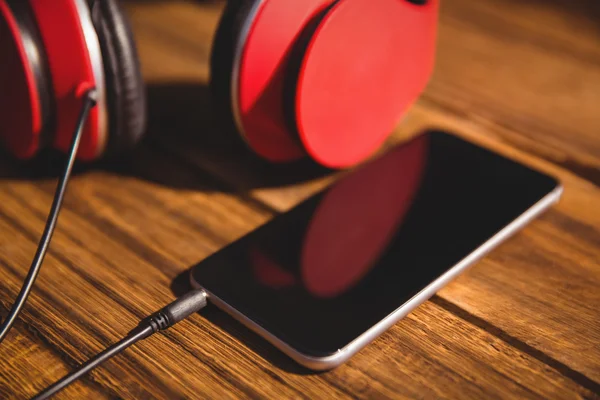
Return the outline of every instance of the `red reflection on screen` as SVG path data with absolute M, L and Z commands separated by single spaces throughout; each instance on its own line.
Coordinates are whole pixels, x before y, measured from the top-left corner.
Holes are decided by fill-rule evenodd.
M 301 255 L 301 271 L 304 284 L 307 290 L 316 296 L 330 298 L 341 294 L 355 285 L 366 275 L 377 261 L 402 223 L 404 217 L 411 205 L 420 183 L 425 164 L 428 145 L 426 135 L 413 140 L 410 144 L 398 147 L 380 158 L 342 178 L 327 194 L 317 208 L 307 230 Z
M 296 283 L 296 279 L 292 273 L 282 268 L 278 263 L 266 256 L 263 252 L 256 248 L 250 248 L 249 252 L 249 256 L 255 277 L 262 284 L 274 289 L 280 289 L 292 286 Z

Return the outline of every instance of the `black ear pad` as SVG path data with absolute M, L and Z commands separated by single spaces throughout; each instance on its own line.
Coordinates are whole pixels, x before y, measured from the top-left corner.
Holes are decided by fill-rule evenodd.
M 92 0 L 90 4 L 91 13 L 100 44 L 104 66 L 107 104 L 109 119 L 109 129 L 106 153 L 111 154 L 119 153 L 132 147 L 139 142 L 146 128 L 146 93 L 141 73 L 139 60 L 130 24 L 125 15 L 115 0 Z
M 232 130 L 236 130 L 233 113 L 231 92 L 232 88 L 232 74 L 234 59 L 235 49 L 244 24 L 256 1 L 262 0 L 229 0 L 221 17 L 213 42 L 211 54 L 211 72 L 210 87 L 211 93 L 222 123 Z

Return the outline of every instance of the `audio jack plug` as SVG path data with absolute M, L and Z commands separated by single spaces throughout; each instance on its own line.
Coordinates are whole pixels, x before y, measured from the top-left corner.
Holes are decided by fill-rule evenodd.
M 194 290 L 184 295 L 144 320 L 124 338 L 97 355 L 80 366 L 73 372 L 50 386 L 33 398 L 38 400 L 47 399 L 54 395 L 75 381 L 101 364 L 124 350 L 139 341 L 147 338 L 158 331 L 165 330 L 191 315 L 199 311 L 207 305 L 207 296 L 205 291 L 201 290 Z

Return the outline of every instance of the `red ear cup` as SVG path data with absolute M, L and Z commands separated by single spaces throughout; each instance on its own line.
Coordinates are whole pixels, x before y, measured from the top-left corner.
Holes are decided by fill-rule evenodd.
M 46 73 L 44 66 L 46 59 L 40 48 L 39 35 L 34 30 L 34 24 L 25 3 L 17 2 L 12 2 L 10 6 L 5 0 L 0 0 L 0 137 L 10 152 L 22 158 L 32 157 L 40 146 L 41 135 L 49 119 L 51 104 Z
M 91 111 L 81 142 L 78 159 L 95 160 L 107 153 L 115 153 L 130 148 L 140 140 L 145 128 L 146 117 L 145 96 L 137 53 L 129 24 L 115 0 L 28 0 L 0 0 L 0 55 L 3 61 L 0 67 L 1 90 L 0 95 L 1 106 L 0 135 L 12 153 L 21 158 L 32 158 L 41 146 L 40 139 L 42 135 L 52 146 L 64 151 L 68 149 L 81 105 L 81 95 L 85 88 L 96 87 L 98 103 Z
M 240 27 L 234 32 L 235 38 L 231 76 L 231 96 L 232 108 L 237 127 L 252 149 L 262 157 L 275 162 L 291 161 L 308 154 L 319 163 L 334 168 L 351 166 L 371 156 L 391 133 L 407 109 L 425 87 L 433 68 L 438 0 L 421 1 L 399 0 L 309 0 L 292 2 L 280 0 L 254 0 Z M 293 82 L 292 99 L 286 98 L 288 82 Z M 291 62 L 301 49 L 299 67 Z M 286 118 L 286 105 L 292 103 L 291 118 Z M 308 46 L 302 43 L 308 36 Z
M 334 0 L 310 0 L 294 1 L 272 0 L 254 0 L 254 1 L 241 26 L 237 35 L 233 57 L 232 86 L 232 108 L 238 129 L 252 149 L 261 156 L 271 161 L 279 162 L 295 160 L 306 154 L 290 129 L 285 117 L 283 96 L 285 75 L 288 62 L 295 43 L 300 36 L 304 27 L 320 14 Z
M 104 94 L 104 84 L 100 50 L 85 0 L 31 0 L 29 4 L 43 42 L 52 82 L 55 112 L 55 124 L 52 145 L 60 150 L 67 150 L 81 106 L 81 93 L 77 93 L 84 85 L 97 87 L 99 95 L 99 104 L 91 111 L 81 143 L 79 154 L 81 159 L 95 159 L 101 152 L 106 142 L 107 119 Z M 19 132 L 5 132 L 4 135 L 19 135 Z M 11 112 L 19 113 L 23 109 L 15 108 Z M 21 154 L 28 157 L 34 154 Z
M 330 167 L 346 167 L 362 161 L 376 151 L 383 143 L 408 108 L 417 98 L 426 85 L 433 68 L 436 28 L 437 0 L 429 0 L 423 5 L 417 5 L 405 0 L 342 0 L 329 11 L 314 34 L 305 53 L 297 83 L 296 102 L 296 120 L 299 136 L 309 154 L 319 162 Z

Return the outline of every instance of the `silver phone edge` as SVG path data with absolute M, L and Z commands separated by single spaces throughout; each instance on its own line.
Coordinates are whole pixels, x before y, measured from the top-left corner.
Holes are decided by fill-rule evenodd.
M 319 371 L 332 369 L 344 363 L 366 346 L 428 299 L 496 247 L 523 228 L 553 205 L 559 201 L 563 192 L 563 186 L 559 183 L 555 189 L 544 197 L 466 257 L 397 309 L 344 347 L 333 354 L 322 357 L 311 356 L 300 352 L 256 323 L 233 307 L 208 291 L 193 279 L 193 273 L 189 274 L 193 288 L 202 289 L 206 291 L 210 302 L 229 314 L 248 328 L 264 338 L 281 351 L 298 363 L 309 369 Z

